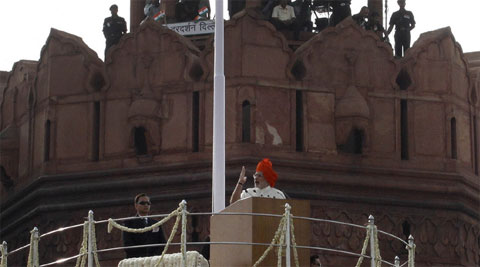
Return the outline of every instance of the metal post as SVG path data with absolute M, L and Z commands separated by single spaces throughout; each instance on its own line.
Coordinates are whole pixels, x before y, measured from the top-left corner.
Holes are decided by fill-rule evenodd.
M 3 266 L 8 266 L 7 259 L 8 252 L 7 247 L 7 243 L 8 242 L 4 241 L 2 243 L 2 251 L 0 252 L 2 257 L 0 261 L 0 263 L 3 263 L 2 267 Z
M 215 17 L 214 62 L 214 96 L 213 119 L 213 146 L 212 185 L 212 211 L 216 213 L 219 212 L 225 208 L 225 86 L 224 63 L 224 32 L 223 9 L 223 0 L 216 0 Z
M 94 224 L 93 217 L 93 212 L 91 209 L 88 213 L 88 238 L 87 257 L 87 261 L 88 267 L 93 267 L 93 230 Z
M 414 252 L 415 253 L 413 249 L 415 245 L 414 243 L 414 239 L 412 235 L 410 235 L 408 239 L 408 244 L 409 248 L 408 253 L 409 257 L 408 258 L 408 267 L 414 267 L 415 264 L 414 263 L 415 256 Z M 412 259 L 412 262 L 410 262 L 410 259 Z
M 371 263 L 371 267 L 375 267 L 375 260 L 376 256 L 375 253 L 375 249 L 374 230 L 374 219 L 373 215 L 370 215 L 368 218 L 368 223 L 370 227 L 370 247 Z
M 291 262 L 290 257 L 291 259 L 290 246 L 291 243 L 290 238 L 290 213 L 291 207 L 287 202 L 285 205 L 286 224 L 286 229 L 285 233 L 286 233 L 285 239 L 286 245 L 286 254 L 285 252 L 286 260 L 286 266 L 289 267 L 291 266 Z
M 400 260 L 398 256 L 395 256 L 394 263 L 394 267 L 400 267 Z
M 388 0 L 385 0 L 385 24 L 384 29 L 388 29 Z
M 38 245 L 39 235 L 39 231 L 37 227 L 34 227 L 33 232 L 33 238 L 32 259 L 32 263 L 33 267 L 39 267 L 39 261 Z
M 185 267 L 187 266 L 186 247 L 186 229 L 182 226 L 182 230 L 181 239 L 182 237 L 181 245 L 183 248 L 182 253 L 183 265 L 181 266 Z M 182 200 L 183 205 L 182 214 L 182 225 L 185 223 L 186 225 L 186 203 L 188 203 L 184 200 Z

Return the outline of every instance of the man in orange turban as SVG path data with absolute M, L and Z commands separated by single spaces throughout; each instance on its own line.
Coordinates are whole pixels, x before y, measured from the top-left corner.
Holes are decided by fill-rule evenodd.
M 256 173 L 253 175 L 255 187 L 242 190 L 247 178 L 245 175 L 245 167 L 243 166 L 236 186 L 230 200 L 230 205 L 240 199 L 251 197 L 260 197 L 281 199 L 285 199 L 285 196 L 283 192 L 275 188 L 274 187 L 278 177 L 277 173 L 273 170 L 272 163 L 267 157 L 257 164 Z

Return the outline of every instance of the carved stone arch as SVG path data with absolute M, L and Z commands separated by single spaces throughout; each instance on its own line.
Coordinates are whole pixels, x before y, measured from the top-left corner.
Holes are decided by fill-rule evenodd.
M 167 28 L 158 23 L 150 20 L 145 22 L 133 32 L 127 34 L 123 36 L 117 45 L 112 47 L 106 57 L 105 66 L 107 79 L 105 87 L 109 94 L 121 91 L 130 93 L 141 90 L 148 87 L 155 94 L 165 86 L 178 86 L 183 83 L 200 81 L 204 74 L 203 66 L 199 57 L 200 51 L 190 40 Z
M 247 77 L 280 80 L 285 80 L 294 79 L 287 66 L 292 54 L 292 50 L 288 46 L 287 41 L 282 33 L 277 31 L 271 23 L 261 18 L 256 10 L 248 8 L 239 12 L 235 16 L 225 23 L 225 75 L 227 78 L 242 77 Z M 201 56 L 205 65 L 204 70 L 205 70 L 204 79 L 212 80 L 214 69 L 214 58 L 213 35 L 207 42 L 207 44 Z
M 3 165 L 0 165 L 0 182 L 5 189 L 9 190 L 14 184 L 13 180 L 7 172 Z
M 398 87 L 399 90 L 407 90 L 411 86 L 413 82 L 411 76 L 411 75 L 406 67 L 404 67 L 400 69 L 396 76 L 395 82 Z
M 28 93 L 32 86 L 32 83 L 35 77 L 35 69 L 38 62 L 26 60 L 21 60 L 14 63 L 12 70 L 6 78 L 6 83 L 4 89 L 1 93 L 2 95 L 0 101 L 0 112 L 2 123 L 1 127 L 6 128 L 6 124 L 10 124 L 15 121 L 18 121 L 28 110 Z M 11 120 L 7 123 L 6 117 L 7 116 Z
M 106 83 L 106 79 L 104 71 L 100 69 L 97 69 L 93 70 L 93 69 L 89 72 L 88 79 L 89 85 L 88 87 L 90 92 L 98 92 L 103 91 L 101 90 L 105 88 Z
M 480 68 L 473 69 L 471 77 L 475 77 L 473 79 L 473 83 L 471 87 L 470 99 L 471 103 L 473 106 L 477 106 L 478 104 L 478 90 L 480 90 Z
M 129 146 L 133 153 L 135 150 L 135 128 L 144 127 L 145 140 L 147 148 L 147 155 L 154 155 L 160 152 L 161 148 L 161 129 L 163 114 L 161 105 L 158 101 L 150 99 L 136 99 L 131 105 L 128 112 L 128 123 L 130 131 Z
M 297 81 L 300 81 L 304 79 L 302 78 L 305 78 L 307 70 L 302 60 L 298 59 L 293 65 L 291 70 L 291 74 L 294 76 Z
M 128 122 L 130 131 L 129 138 L 129 148 L 135 155 L 140 156 L 147 155 L 152 156 L 156 155 L 159 151 L 157 143 L 152 136 L 154 134 L 153 131 L 156 128 L 154 123 L 148 119 L 136 118 Z M 139 148 L 139 142 L 145 142 L 141 145 L 146 147 Z M 143 137 L 138 137 L 139 133 L 143 135 Z M 146 152 L 139 152 L 139 149 L 143 151 L 144 150 Z M 142 139 L 138 138 L 144 138 Z
M 445 94 L 452 94 L 466 102 L 471 104 L 471 93 L 473 81 L 469 69 L 468 62 L 459 43 L 457 43 L 450 27 L 443 28 L 421 34 L 418 39 L 411 48 L 407 50 L 405 57 L 402 60 L 402 64 L 408 67 L 412 77 L 418 77 L 416 83 L 412 85 L 413 89 L 429 92 Z
M 0 164 L 4 169 L 4 179 L 8 179 L 15 180 L 19 175 L 18 165 L 19 149 L 19 140 L 20 136 L 19 129 L 13 124 L 9 125 L 0 132 Z M 8 181 L 4 182 L 8 185 L 9 183 Z
M 237 130 L 237 138 L 238 142 L 242 142 L 251 143 L 255 142 L 256 108 L 256 101 L 255 88 L 248 86 L 237 88 L 237 99 L 236 104 L 237 116 L 236 120 Z M 245 118 L 246 115 L 249 118 Z
M 98 57 L 95 51 L 88 47 L 80 37 L 52 28 L 46 42 L 41 51 L 40 59 L 36 68 L 36 74 L 34 86 L 38 100 L 41 101 L 50 96 L 64 96 L 69 95 L 84 94 L 96 91 L 92 86 L 91 79 L 92 74 L 103 69 L 103 63 Z M 50 73 L 55 73 L 55 75 L 50 75 Z
M 335 109 L 335 130 L 337 149 L 346 153 L 359 154 L 363 154 L 368 150 L 369 144 L 369 128 L 370 112 L 369 107 L 365 99 L 355 86 L 349 86 L 345 93 L 337 103 Z
M 470 102 L 471 102 L 473 106 L 477 106 L 478 100 L 478 93 L 479 83 L 478 78 L 477 76 L 477 81 L 473 84 L 470 95 Z
M 392 54 L 392 49 L 378 38 L 375 34 L 368 32 L 358 27 L 352 19 L 348 18 L 335 27 L 330 27 L 317 34 L 298 48 L 294 53 L 287 67 L 291 72 L 293 79 L 299 79 L 309 84 L 312 89 L 319 90 L 326 88 L 339 88 L 344 91 L 351 84 L 371 90 L 386 90 L 394 85 L 394 81 L 391 80 L 391 73 L 395 71 L 397 63 L 395 61 Z
M 458 112 L 456 106 L 450 104 L 448 109 L 447 109 L 445 121 L 445 126 L 446 134 L 445 132 L 446 140 L 445 145 L 447 153 L 445 157 L 453 159 L 457 159 L 458 147 L 458 119 L 461 115 L 462 112 Z
M 188 78 L 187 80 L 195 81 L 197 82 L 201 80 L 204 75 L 204 71 L 201 63 L 199 59 L 198 58 L 194 58 L 196 59 L 189 61 L 190 66 L 189 67 Z

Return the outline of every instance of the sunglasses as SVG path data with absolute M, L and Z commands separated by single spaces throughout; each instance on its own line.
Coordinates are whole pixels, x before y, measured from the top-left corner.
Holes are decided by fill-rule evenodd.
M 151 202 L 143 201 L 139 202 L 138 203 L 138 204 L 143 205 L 151 205 Z

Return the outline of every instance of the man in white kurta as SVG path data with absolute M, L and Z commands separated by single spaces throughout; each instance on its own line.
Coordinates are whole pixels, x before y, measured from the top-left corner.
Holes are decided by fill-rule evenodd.
M 282 191 L 278 190 L 278 189 L 268 186 L 262 189 L 258 188 L 248 188 L 242 191 L 240 198 L 240 199 L 244 199 L 250 197 L 261 197 L 279 199 L 285 199 L 285 196 Z
M 273 187 L 278 179 L 278 175 L 273 171 L 272 164 L 270 160 L 265 158 L 258 163 L 255 174 L 253 175 L 255 187 L 242 190 L 247 178 L 245 175 L 245 167 L 243 166 L 236 186 L 230 200 L 230 205 L 240 199 L 244 199 L 250 197 L 260 197 L 280 199 L 284 199 L 286 198 L 283 192 Z

